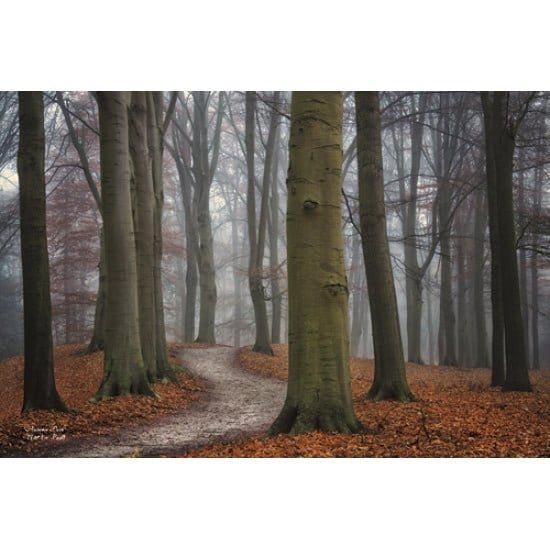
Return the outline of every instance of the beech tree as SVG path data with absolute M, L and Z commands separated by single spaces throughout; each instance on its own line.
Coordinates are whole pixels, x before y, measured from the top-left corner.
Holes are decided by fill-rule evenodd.
M 36 409 L 69 410 L 57 393 L 54 375 L 54 366 L 51 324 L 51 306 L 49 268 L 46 228 L 46 200 L 44 166 L 45 145 L 44 126 L 44 105 L 42 92 L 19 92 L 19 143 L 17 163 L 20 191 L 20 220 L 24 315 L 24 386 L 23 413 Z
M 100 151 L 106 280 L 107 284 L 106 303 L 104 369 L 102 382 L 93 400 L 97 401 L 108 397 L 133 393 L 156 396 L 149 384 L 144 366 L 140 340 L 135 239 L 130 182 L 130 162 L 128 112 L 130 97 L 129 92 L 97 92 L 100 132 Z
M 290 155 L 288 176 L 287 229 L 288 295 L 289 303 L 289 372 L 286 400 L 280 413 L 270 429 L 269 434 L 285 433 L 296 434 L 318 429 L 331 432 L 354 433 L 362 429 L 353 409 L 349 371 L 348 288 L 344 264 L 344 242 L 341 228 L 342 150 L 342 92 L 293 92 L 291 105 Z
M 373 400 L 394 399 L 406 402 L 414 399 L 406 381 L 402 342 L 398 316 L 397 303 L 387 236 L 381 139 L 381 128 L 378 92 L 356 92 L 357 156 L 359 175 L 359 204 L 363 250 L 371 314 L 374 348 L 375 371 L 373 384 L 366 397 Z

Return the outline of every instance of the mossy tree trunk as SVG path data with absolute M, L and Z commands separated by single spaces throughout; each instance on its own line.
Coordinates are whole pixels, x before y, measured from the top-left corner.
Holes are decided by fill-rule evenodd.
M 296 434 L 316 430 L 331 432 L 354 433 L 362 429 L 353 409 L 349 368 L 348 289 L 344 264 L 344 245 L 341 224 L 342 116 L 342 92 L 293 92 L 291 110 L 290 157 L 288 179 L 287 238 L 289 319 L 289 375 L 286 400 L 280 413 L 270 429 L 269 434 L 285 433 Z
M 378 92 L 355 92 L 357 129 L 357 156 L 359 176 L 359 204 L 364 258 L 373 332 L 375 371 L 373 384 L 366 397 L 373 400 L 396 399 L 405 403 L 414 399 L 406 380 L 404 360 L 395 289 L 387 235 L 383 173 L 380 117 Z
M 136 248 L 140 338 L 143 359 L 149 382 L 155 382 L 157 378 L 156 355 L 156 318 L 155 295 L 154 260 L 154 213 L 155 201 L 151 166 L 148 152 L 147 129 L 147 104 L 145 92 L 132 92 L 129 116 L 129 144 L 132 163 L 133 190 L 135 194 L 134 207 L 135 244 Z
M 107 280 L 104 369 L 101 385 L 94 397 L 95 401 L 114 396 L 136 393 L 155 396 L 148 382 L 141 351 L 139 327 L 136 255 L 130 183 L 130 166 L 128 120 L 129 94 L 125 92 L 98 92 L 100 135 L 100 158 L 102 178 L 102 194 L 104 229 L 105 268 Z
M 163 173 L 163 138 L 165 130 L 165 125 L 163 119 L 163 101 L 162 92 L 146 92 L 147 114 L 147 134 L 152 175 L 154 201 L 153 216 L 153 270 L 155 314 L 155 331 L 156 379 L 164 381 L 176 381 L 176 375 L 169 361 L 167 352 L 162 279 L 162 255 L 163 251 L 162 230 L 162 214 L 164 202 Z
M 45 146 L 44 123 L 44 108 L 42 92 L 19 92 L 19 143 L 17 161 L 19 184 L 21 251 L 23 278 L 24 332 L 24 387 L 23 412 L 39 409 L 67 411 L 67 408 L 57 392 L 55 384 L 51 316 L 51 304 L 46 225 L 46 203 L 44 166 Z

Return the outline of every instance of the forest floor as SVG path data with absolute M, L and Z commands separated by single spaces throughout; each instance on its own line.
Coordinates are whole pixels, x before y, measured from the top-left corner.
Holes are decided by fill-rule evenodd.
M 390 401 L 374 403 L 364 400 L 373 379 L 373 361 L 353 358 L 351 362 L 352 386 L 355 410 L 365 429 L 364 433 L 352 435 L 314 433 L 291 437 L 282 435 L 266 439 L 263 435 L 282 407 L 286 391 L 287 365 L 287 345 L 274 345 L 275 357 L 269 357 L 244 348 L 187 344 L 174 344 L 169 348 L 172 359 L 182 365 L 177 384 L 154 385 L 162 400 L 139 396 L 129 396 L 93 404 L 88 401 L 99 386 L 102 370 L 102 354 L 80 355 L 81 346 L 62 346 L 55 349 L 57 390 L 75 413 L 36 412 L 21 416 L 23 365 L 21 356 L 0 362 L 0 456 L 117 457 L 125 456 L 202 457 L 550 457 L 550 372 L 530 372 L 534 392 L 505 392 L 489 387 L 490 373 L 489 369 L 468 369 L 407 364 L 407 378 L 417 401 L 406 404 Z
M 272 438 L 251 438 L 232 443 L 206 447 L 170 456 L 207 457 L 550 457 L 550 371 L 530 372 L 533 392 L 503 392 L 499 389 L 490 387 L 490 370 L 406 364 L 407 378 L 417 401 L 404 404 L 393 401 L 371 402 L 365 399 L 373 379 L 373 361 L 353 358 L 351 362 L 352 387 L 355 410 L 366 431 L 357 435 L 345 435 L 314 433 L 295 436 L 280 435 Z M 274 345 L 275 357 L 264 356 L 244 347 L 240 352 L 240 363 L 243 368 L 271 379 L 287 380 L 287 345 Z
M 284 399 L 285 384 L 277 380 L 267 380 L 256 374 L 240 369 L 237 364 L 237 350 L 233 347 L 180 344 L 171 346 L 171 357 L 179 357 L 186 369 L 179 374 L 177 384 L 157 384 L 154 389 L 161 397 L 160 401 L 148 397 L 132 396 L 103 401 L 94 405 L 88 401 L 100 384 L 102 367 L 102 354 L 83 356 L 74 355 L 79 346 L 63 346 L 56 349 L 56 378 L 58 391 L 69 406 L 77 410 L 76 415 L 53 412 L 40 412 L 20 416 L 19 411 L 22 401 L 22 358 L 13 358 L 0 364 L 0 403 L 11 402 L 10 410 L 0 411 L 0 454 L 6 456 L 91 457 L 130 457 L 157 456 L 177 450 L 181 452 L 199 445 L 240 438 L 265 431 L 278 412 Z

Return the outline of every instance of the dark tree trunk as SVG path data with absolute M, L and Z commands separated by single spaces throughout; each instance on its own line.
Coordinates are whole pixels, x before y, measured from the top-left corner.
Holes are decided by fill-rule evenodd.
M 366 398 L 374 400 L 395 399 L 406 402 L 415 400 L 406 381 L 403 351 L 391 262 L 387 237 L 383 173 L 379 100 L 377 92 L 355 92 L 357 128 L 357 156 L 359 175 L 359 202 L 364 260 L 372 321 L 375 365 L 374 381 Z
M 17 163 L 20 191 L 20 223 L 23 284 L 24 326 L 24 387 L 23 412 L 39 409 L 67 411 L 67 407 L 57 393 L 55 382 L 51 320 L 51 307 L 48 252 L 47 247 L 44 162 L 45 148 L 44 123 L 44 109 L 42 92 L 19 92 L 19 143 Z
M 507 104 L 509 99 L 509 92 L 494 92 L 492 101 L 495 145 L 494 149 L 496 174 L 496 207 L 498 211 L 497 218 L 502 276 L 502 293 L 506 359 L 506 370 L 503 389 L 511 391 L 530 391 L 531 387 L 528 375 L 528 366 L 523 326 L 517 261 L 512 178 L 513 174 L 513 158 L 516 128 L 509 117 Z
M 502 386 L 505 378 L 504 332 L 503 310 L 502 278 L 498 223 L 497 190 L 497 177 L 495 157 L 495 125 L 491 99 L 488 92 L 482 92 L 481 97 L 483 106 L 485 133 L 487 196 L 491 256 L 491 293 L 492 315 L 492 333 L 491 386 Z

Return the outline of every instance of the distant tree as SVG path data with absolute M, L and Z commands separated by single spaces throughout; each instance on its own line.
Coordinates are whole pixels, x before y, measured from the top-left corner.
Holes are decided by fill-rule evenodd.
M 294 92 L 292 96 L 289 156 L 287 223 L 288 296 L 289 302 L 289 374 L 286 400 L 280 413 L 270 429 L 269 434 L 286 433 L 296 434 L 316 430 L 332 432 L 355 433 L 362 429 L 353 409 L 349 371 L 348 290 L 344 262 L 344 244 L 341 225 L 342 155 L 342 92 Z
M 104 370 L 102 382 L 93 400 L 97 401 L 108 397 L 133 393 L 155 396 L 149 384 L 142 357 L 139 326 L 136 255 L 130 181 L 130 163 L 128 113 L 130 94 L 126 92 L 98 92 L 100 135 L 100 156 L 102 179 L 102 196 L 107 289 L 106 304 Z
M 247 222 L 250 250 L 248 275 L 250 292 L 254 311 L 256 337 L 253 350 L 269 355 L 273 355 L 263 280 L 263 264 L 268 216 L 270 180 L 272 176 L 272 170 L 273 158 L 276 144 L 277 118 L 276 113 L 271 114 L 264 166 L 264 174 L 262 179 L 260 212 L 257 220 L 256 209 L 255 144 L 255 127 L 256 99 L 255 92 L 247 91 L 246 95 L 245 140 L 247 175 Z
M 17 163 L 20 191 L 20 221 L 23 280 L 24 324 L 24 347 L 25 351 L 23 412 L 38 409 L 49 409 L 67 411 L 67 407 L 58 394 L 55 386 L 52 334 L 51 329 L 51 306 L 48 253 L 47 247 L 44 161 L 45 149 L 43 92 L 19 92 L 19 145 Z
M 164 139 L 175 106 L 176 94 L 172 93 L 170 102 L 165 113 L 164 113 L 162 92 L 146 92 L 147 132 L 147 140 L 149 151 L 152 176 L 154 202 L 153 207 L 153 271 L 155 318 L 155 335 L 156 379 L 165 381 L 176 381 L 176 376 L 167 356 L 166 333 L 164 311 L 164 298 L 162 280 L 162 258 L 163 254 L 162 217 L 164 201 L 163 165 Z
M 406 381 L 403 350 L 391 261 L 387 236 L 383 172 L 380 113 L 378 92 L 356 92 L 357 154 L 359 181 L 359 203 L 363 251 L 372 323 L 375 367 L 374 382 L 366 397 L 373 400 L 394 399 L 406 402 L 414 399 Z

